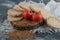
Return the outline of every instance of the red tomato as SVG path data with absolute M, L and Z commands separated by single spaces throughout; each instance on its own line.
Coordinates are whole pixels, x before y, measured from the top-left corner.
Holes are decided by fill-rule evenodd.
M 31 11 L 26 9 L 23 14 L 23 17 L 26 19 L 30 19 L 32 17 L 32 13 L 29 12 Z
M 30 13 L 30 10 L 26 9 L 25 8 L 24 12 L 29 13 Z
M 39 13 L 34 13 L 32 17 L 32 20 L 36 22 L 41 22 L 43 18 L 41 14 Z

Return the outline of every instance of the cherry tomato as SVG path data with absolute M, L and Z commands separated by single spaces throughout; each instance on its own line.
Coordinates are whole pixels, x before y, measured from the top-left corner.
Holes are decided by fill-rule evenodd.
M 43 18 L 41 14 L 39 13 L 34 13 L 32 17 L 32 20 L 36 22 L 41 22 Z
M 30 19 L 32 17 L 32 13 L 29 12 L 31 11 L 26 9 L 23 14 L 23 17 L 26 19 Z
M 24 12 L 29 13 L 30 13 L 30 10 L 26 9 L 25 8 Z

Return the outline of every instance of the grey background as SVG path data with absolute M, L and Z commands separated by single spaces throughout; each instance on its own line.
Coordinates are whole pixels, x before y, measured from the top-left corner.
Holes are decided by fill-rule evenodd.
M 5 1 L 3 2 L 8 1 L 12 1 L 16 3 L 18 3 L 22 1 L 23 1 L 25 0 L 0 0 L 0 2 L 1 4 L 1 1 Z M 43 0 L 45 4 L 51 0 Z M 33 0 L 31 1 L 39 2 L 39 0 Z M 60 2 L 60 0 L 55 0 L 56 2 Z
M 19 3 L 21 1 L 25 1 L 23 0 L 9 0 L 11 1 L 15 1 L 13 2 Z M 51 0 L 43 0 L 45 4 Z M 39 2 L 39 0 L 33 0 L 31 1 Z M 55 0 L 56 2 L 60 2 L 60 0 Z

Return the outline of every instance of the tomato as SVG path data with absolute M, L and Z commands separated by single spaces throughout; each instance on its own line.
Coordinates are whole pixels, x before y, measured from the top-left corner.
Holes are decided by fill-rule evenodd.
M 41 14 L 42 13 L 34 13 L 32 17 L 32 20 L 36 22 L 41 22 L 43 18 Z
M 26 19 L 30 19 L 32 17 L 32 13 L 29 12 L 31 11 L 26 9 L 23 14 L 23 17 Z
M 30 13 L 30 10 L 26 9 L 25 8 L 24 12 L 29 13 Z

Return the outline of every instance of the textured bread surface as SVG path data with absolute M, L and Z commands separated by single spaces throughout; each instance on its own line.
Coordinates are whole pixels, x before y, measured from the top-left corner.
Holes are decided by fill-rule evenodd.
M 24 12 L 13 10 L 15 9 L 9 9 L 8 12 L 8 17 L 9 15 L 12 16 L 19 16 Z
M 53 17 L 51 17 L 47 19 L 47 24 L 52 27 L 56 28 L 60 28 L 60 20 L 57 19 Z
M 18 21 L 11 22 L 14 23 L 12 24 L 17 26 L 20 27 L 25 27 L 34 26 L 38 24 L 38 23 L 31 21 L 23 19 L 24 20 Z
M 16 5 L 12 8 L 18 11 L 23 11 L 25 9 L 23 9 L 18 5 Z
M 20 7 L 24 9 L 29 9 L 30 11 L 30 5 L 26 3 L 23 3 L 19 4 Z
M 22 17 L 15 17 L 7 16 L 7 19 L 10 21 L 18 21 L 24 18 Z

